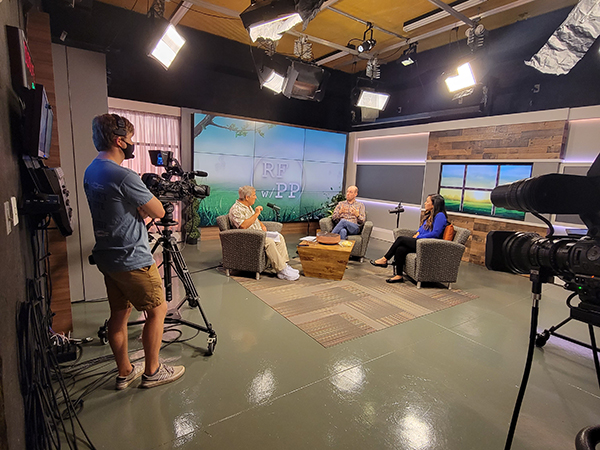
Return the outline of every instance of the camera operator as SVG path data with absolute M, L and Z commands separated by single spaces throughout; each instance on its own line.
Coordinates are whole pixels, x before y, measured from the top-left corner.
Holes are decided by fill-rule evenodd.
M 94 118 L 92 123 L 93 141 L 99 153 L 85 171 L 84 187 L 92 217 L 96 243 L 92 251 L 95 262 L 104 276 L 110 308 L 110 318 L 108 322 L 108 338 L 118 369 L 116 390 L 124 389 L 141 376 L 141 387 L 148 388 L 171 382 L 182 376 L 185 371 L 184 366 L 168 366 L 158 362 L 167 305 L 164 299 L 162 281 L 151 252 L 144 222 L 145 217 L 160 218 L 165 214 L 162 204 L 147 188 L 136 173 L 131 170 L 120 166 L 124 159 L 134 158 L 132 139 L 134 127 L 127 119 L 115 114 L 103 114 Z M 127 323 L 133 306 L 147 315 L 142 335 L 145 360 L 145 366 L 139 363 L 133 364 L 129 361 Z

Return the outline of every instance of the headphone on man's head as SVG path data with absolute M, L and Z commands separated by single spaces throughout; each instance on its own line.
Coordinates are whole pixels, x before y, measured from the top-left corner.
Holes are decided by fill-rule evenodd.
M 116 136 L 126 137 L 127 133 L 125 121 L 122 117 L 116 114 L 111 114 L 116 121 L 117 127 L 113 132 Z

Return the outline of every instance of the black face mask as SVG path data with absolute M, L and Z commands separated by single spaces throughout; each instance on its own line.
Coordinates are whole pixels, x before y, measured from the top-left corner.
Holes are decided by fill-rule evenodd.
M 125 159 L 133 159 L 134 157 L 134 145 L 129 143 L 125 142 L 127 146 L 125 149 L 122 149 L 123 153 L 124 153 Z

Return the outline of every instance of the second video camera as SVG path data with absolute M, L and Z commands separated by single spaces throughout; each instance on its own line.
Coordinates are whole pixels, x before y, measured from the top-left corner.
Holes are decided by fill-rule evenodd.
M 184 172 L 179 162 L 172 156 L 172 151 L 149 150 L 151 162 L 154 166 L 165 168 L 165 172 L 160 175 L 152 173 L 146 173 L 142 175 L 142 180 L 148 188 L 160 201 L 167 202 L 187 200 L 196 198 L 202 199 L 210 195 L 210 187 L 207 185 L 198 185 L 195 181 L 196 176 L 204 177 L 208 175 L 206 172 L 198 171 Z M 172 180 L 173 177 L 179 177 L 179 180 Z
M 578 214 L 588 228 L 587 235 L 579 239 L 568 236 L 553 236 L 551 231 L 545 238 L 533 233 L 499 231 L 492 231 L 487 235 L 485 262 L 489 270 L 526 274 L 537 271 L 542 274 L 541 282 L 549 282 L 552 276 L 557 276 L 565 282 L 565 288 L 577 293 L 582 302 L 600 306 L 600 244 L 600 154 L 585 176 L 558 174 L 548 174 L 497 187 L 492 191 L 491 200 L 494 205 L 502 208 L 534 213 L 538 218 L 540 213 L 563 214 Z

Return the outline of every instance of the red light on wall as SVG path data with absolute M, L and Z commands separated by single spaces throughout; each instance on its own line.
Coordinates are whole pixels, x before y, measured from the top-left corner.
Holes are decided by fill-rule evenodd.
M 7 26 L 7 41 L 8 47 L 12 81 L 13 86 L 16 90 L 20 88 L 35 88 L 35 70 L 32 57 L 29 50 L 24 32 L 20 28 Z

